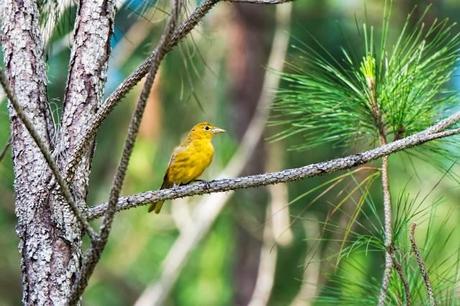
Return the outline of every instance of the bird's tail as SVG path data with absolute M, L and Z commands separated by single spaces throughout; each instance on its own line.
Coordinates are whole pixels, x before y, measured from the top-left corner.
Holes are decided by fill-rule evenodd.
M 163 205 L 163 203 L 166 201 L 164 200 L 150 204 L 148 211 L 149 213 L 153 211 L 157 214 L 159 214 Z M 167 181 L 166 177 L 165 177 L 162 185 L 160 189 L 160 190 L 163 189 L 171 187 L 171 184 Z

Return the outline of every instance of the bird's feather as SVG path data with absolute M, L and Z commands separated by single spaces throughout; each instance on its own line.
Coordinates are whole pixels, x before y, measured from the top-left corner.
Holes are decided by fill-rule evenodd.
M 213 127 L 207 122 L 196 124 L 182 141 L 180 145 L 175 148 L 171 156 L 163 181 L 161 189 L 169 188 L 175 185 L 180 185 L 187 184 L 197 179 L 211 163 L 214 153 L 214 148 L 212 144 L 212 138 L 215 134 L 223 132 L 223 130 L 218 128 Z M 149 212 L 154 210 L 157 213 L 159 213 L 164 202 L 165 201 L 159 201 L 161 202 L 152 203 L 149 208 Z

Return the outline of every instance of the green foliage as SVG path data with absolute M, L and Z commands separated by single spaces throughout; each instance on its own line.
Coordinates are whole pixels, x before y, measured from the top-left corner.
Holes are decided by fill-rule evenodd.
M 452 92 L 445 89 L 460 54 L 460 34 L 454 31 L 455 24 L 446 19 L 440 21 L 434 20 L 428 27 L 424 21 L 425 11 L 419 19 L 415 20 L 409 15 L 395 42 L 389 45 L 389 12 L 391 8 L 388 4 L 384 16 L 380 42 L 377 43 L 374 27 L 365 24 L 361 27 L 362 55 L 353 56 L 354 50 L 342 49 L 342 59 L 338 60 L 324 48 L 319 52 L 320 47 L 303 44 L 299 47 L 305 66 L 303 70 L 296 66 L 290 68 L 295 72 L 282 73 L 282 78 L 287 84 L 286 88 L 280 90 L 272 121 L 274 125 L 283 125 L 283 131 L 276 135 L 273 139 L 282 139 L 299 133 L 306 140 L 295 149 L 305 149 L 324 143 L 332 143 L 336 145 L 349 145 L 358 140 L 372 142 L 377 140 L 380 132 L 379 120 L 383 125 L 383 131 L 389 139 L 397 139 L 429 127 L 451 108 L 458 97 Z
M 395 199 L 393 206 L 395 210 L 394 233 L 395 256 L 403 268 L 403 272 L 408 282 L 413 305 L 425 305 L 427 298 L 426 289 L 408 238 L 410 225 L 415 222 L 418 226 L 416 233 L 417 245 L 423 256 L 433 286 L 435 297 L 439 305 L 458 305 L 458 298 L 455 293 L 458 276 L 460 250 L 456 238 L 459 232 L 450 224 L 455 218 L 455 213 L 446 208 L 445 203 L 436 191 L 442 181 L 448 179 L 451 168 L 443 174 L 431 187 L 428 192 L 411 195 L 409 184 L 405 184 Z M 330 279 L 321 292 L 315 305 L 365 305 L 376 304 L 381 282 L 380 276 L 368 272 L 377 271 L 382 274 L 383 269 L 375 267 L 376 258 L 383 257 L 385 248 L 384 243 L 383 226 L 378 213 L 379 208 L 373 197 L 369 196 L 366 199 L 366 208 L 361 210 L 361 214 L 353 223 L 353 228 L 349 234 L 349 243 L 335 255 L 340 261 Z M 404 290 L 398 274 L 394 271 L 391 279 L 388 296 L 387 305 L 400 305 L 404 299 Z M 329 223 L 324 225 L 325 231 L 338 232 L 343 236 L 342 230 L 337 226 Z M 330 243 L 327 238 L 322 238 L 322 244 Z
M 343 153 L 329 145 L 369 144 L 377 139 L 378 133 L 370 101 L 369 81 L 373 80 L 390 142 L 403 124 L 399 137 L 415 132 L 438 120 L 451 107 L 454 96 L 447 88 L 459 45 L 453 24 L 446 20 L 425 24 L 422 17 L 409 17 L 401 31 L 398 23 L 405 18 L 407 6 L 403 1 L 396 2 L 391 24 L 389 7 L 384 14 L 384 27 L 359 26 L 359 42 L 347 38 L 346 50 L 340 49 L 339 34 L 349 38 L 353 14 L 362 15 L 346 1 L 304 1 L 294 2 L 292 30 L 297 41 L 290 54 L 301 52 L 288 65 L 273 122 L 283 132 L 274 138 L 288 138 L 283 143 L 299 149 L 315 147 L 307 153 L 287 152 L 281 167 L 289 168 L 331 158 Z M 274 286 L 268 305 L 290 305 L 303 283 L 317 286 L 316 296 L 310 302 L 315 305 L 375 305 L 380 287 L 384 253 L 381 196 L 377 167 L 364 167 L 344 173 L 317 177 L 289 184 L 289 226 L 294 238 L 291 244 L 278 247 Z M 235 116 L 229 97 L 232 83 L 227 52 L 236 32 L 230 21 L 218 22 L 212 17 L 168 56 L 162 67 L 159 90 L 159 115 L 161 122 L 158 134 L 139 137 L 129 168 L 123 195 L 155 189 L 159 186 L 171 151 L 185 131 L 196 121 L 208 119 L 228 128 L 228 135 L 216 140 L 216 159 L 204 178 L 212 179 L 233 154 L 238 143 L 232 123 Z M 426 299 L 426 292 L 409 245 L 407 229 L 412 222 L 417 222 L 417 243 L 427 264 L 439 305 L 459 305 L 458 288 L 455 296 L 455 275 L 459 270 L 459 168 L 449 161 L 460 149 L 434 142 L 391 158 L 391 185 L 394 213 L 393 223 L 397 257 L 401 262 L 413 293 L 413 305 L 421 305 Z M 165 213 L 153 218 L 143 207 L 120 213 L 116 220 L 107 248 L 83 299 L 84 305 L 132 305 L 147 286 L 157 280 L 162 271 L 162 262 L 178 235 L 174 214 Z M 256 234 L 264 227 L 256 219 L 260 201 L 245 202 L 234 200 L 214 225 L 207 239 L 197 245 L 164 305 L 231 305 L 236 303 L 236 282 L 253 280 L 239 277 L 234 271 L 240 269 L 238 227 Z M 146 7 L 137 8 L 134 1 L 127 1 L 128 5 L 118 11 L 113 42 L 113 56 L 126 53 L 120 62 L 111 63 L 108 75 L 107 94 L 139 65 L 158 38 L 165 16 L 160 10 L 145 17 Z M 20 305 L 21 297 L 18 244 L 15 227 L 12 160 L 9 152 L 0 165 L 0 230 L 0 248 L 4 259 L 0 264 L 0 305 Z M 89 205 L 106 201 L 125 135 L 128 118 L 138 93 L 133 91 L 112 114 L 99 132 L 88 199 Z M 52 36 L 48 60 L 49 95 L 58 114 L 64 92 L 69 51 L 66 35 L 72 32 L 75 7 L 71 7 L 62 15 Z M 0 104 L 0 147 L 9 139 L 7 104 L 5 98 Z M 393 272 L 389 298 L 389 305 L 400 305 L 403 295 L 399 277 Z M 454 0 L 436 9 L 436 15 L 450 14 L 458 21 L 460 7 Z M 381 15 L 381 1 L 368 1 L 370 20 Z M 233 6 L 217 5 L 214 17 L 226 16 Z M 126 33 L 139 17 L 147 36 L 140 31 Z M 320 43 L 309 44 L 305 29 L 311 30 Z M 448 169 L 441 181 L 430 165 L 437 163 L 436 169 Z M 313 222 L 318 223 L 319 235 L 307 231 Z M 305 270 L 315 277 L 314 267 L 318 270 L 316 279 L 303 276 Z M 130 48 L 118 48 L 121 37 Z M 337 31 L 337 18 L 342 28 Z

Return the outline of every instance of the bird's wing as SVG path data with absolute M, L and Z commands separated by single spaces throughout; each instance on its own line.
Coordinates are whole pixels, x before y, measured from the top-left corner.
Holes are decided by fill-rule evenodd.
M 169 161 L 167 169 L 166 169 L 163 181 L 162 188 L 171 187 L 173 183 L 169 181 L 168 175 L 172 165 L 178 157 L 180 158 L 181 153 L 185 151 L 186 150 L 186 146 L 179 145 L 174 149 Z
M 168 165 L 168 169 L 171 165 L 181 153 L 185 151 L 187 147 L 182 145 L 179 145 L 174 149 L 169 162 Z

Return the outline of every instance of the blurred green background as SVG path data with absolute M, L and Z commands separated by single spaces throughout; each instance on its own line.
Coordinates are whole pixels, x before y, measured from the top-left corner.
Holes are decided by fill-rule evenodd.
M 345 172 L 308 179 L 285 186 L 239 191 L 232 195 L 209 229 L 204 229 L 202 240 L 189 243 L 197 222 L 210 217 L 201 209 L 202 216 L 194 215 L 203 197 L 168 202 L 160 215 L 147 214 L 146 206 L 121 212 L 116 218 L 108 245 L 83 297 L 83 305 L 149 305 L 138 300 L 146 288 L 154 288 L 159 280 L 171 285 L 171 291 L 146 289 L 157 298 L 163 293 L 161 305 L 353 305 L 375 304 L 383 269 L 384 251 L 373 246 L 372 240 L 382 240 L 382 202 L 378 176 L 368 176 L 379 164 L 375 163 L 344 177 Z M 170 153 L 186 131 L 198 121 L 207 120 L 229 132 L 215 139 L 216 157 L 202 178 L 211 179 L 219 176 L 236 151 L 258 103 L 264 78 L 276 74 L 267 63 L 276 26 L 275 7 L 219 3 L 196 29 L 164 61 L 150 97 L 123 191 L 129 194 L 155 189 L 160 186 Z M 416 235 L 433 279 L 435 291 L 442 305 L 460 305 L 460 226 L 460 191 L 458 177 L 460 167 L 447 156 L 436 161 L 422 160 L 410 154 L 401 153 L 390 157 L 390 176 L 397 234 L 402 250 L 408 249 L 407 224 L 417 222 Z M 302 69 L 302 59 L 297 47 L 306 44 L 316 48 L 315 39 L 338 60 L 342 57 L 341 46 L 361 51 L 360 42 L 356 40 L 357 26 L 365 21 L 380 26 L 383 13 L 383 1 L 340 0 L 330 1 L 298 0 L 293 4 L 289 28 L 283 30 L 290 38 L 285 69 Z M 130 1 L 121 8 L 117 16 L 106 94 L 110 92 L 145 59 L 157 40 L 166 17 L 158 7 L 165 7 L 165 3 L 152 4 Z M 0 296 L 0 305 L 20 305 L 21 296 L 18 243 L 15 231 L 13 176 L 11 156 L 9 151 L 0 164 Z M 138 85 L 117 108 L 99 131 L 87 203 L 93 205 L 107 200 L 111 182 L 120 154 L 131 112 L 140 90 Z M 241 175 L 252 174 L 300 166 L 360 151 L 364 146 L 345 148 L 323 145 L 307 151 L 289 150 L 305 140 L 298 136 L 275 142 L 266 140 L 281 128 L 268 126 Z M 57 124 L 65 85 L 69 53 L 69 37 L 75 12 L 71 7 L 59 24 L 48 51 L 49 65 L 49 92 Z M 429 1 L 399 0 L 394 4 L 390 31 L 399 31 L 408 13 L 421 14 Z M 460 1 L 456 0 L 433 1 L 427 20 L 448 17 L 453 21 L 460 21 Z M 408 264 L 408 278 L 417 290 L 415 299 L 422 304 L 427 299 L 413 258 L 402 256 Z M 9 136 L 6 102 L 3 98 L 0 107 L 0 145 L 6 144 Z M 183 262 L 183 268 L 177 270 L 177 281 L 165 272 L 164 259 L 168 258 L 167 269 Z M 362 194 L 370 192 L 359 214 L 355 216 Z M 460 78 L 454 74 L 450 89 L 460 90 Z M 211 204 L 219 205 L 220 198 L 212 198 Z M 196 4 L 189 2 L 188 14 Z M 397 301 L 399 287 L 393 289 Z M 342 243 L 348 228 L 347 242 Z

